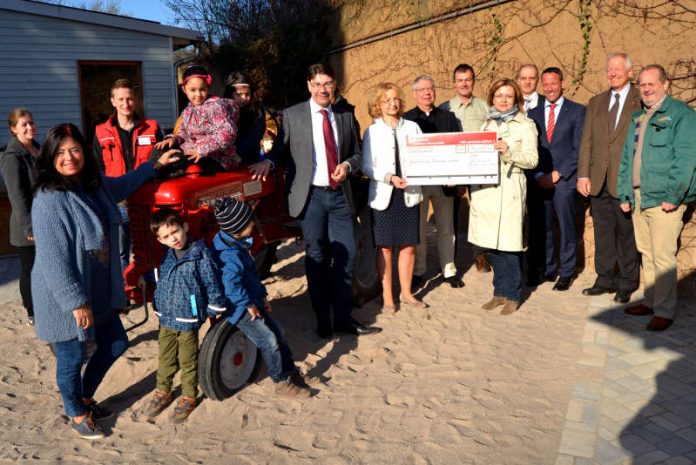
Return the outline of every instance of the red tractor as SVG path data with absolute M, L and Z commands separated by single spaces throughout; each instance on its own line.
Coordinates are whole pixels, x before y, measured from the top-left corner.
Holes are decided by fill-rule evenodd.
M 215 199 L 230 196 L 252 204 L 257 222 L 252 250 L 260 277 L 267 276 L 275 259 L 276 248 L 284 240 L 302 237 L 299 223 L 287 214 L 285 194 L 285 177 L 281 174 L 272 174 L 266 181 L 254 180 L 245 168 L 223 173 L 205 174 L 195 165 L 188 168 L 185 175 L 178 178 L 147 183 L 128 199 L 128 203 L 133 259 L 124 272 L 126 292 L 129 298 L 144 309 L 144 319 L 129 329 L 145 324 L 148 318 L 147 301 L 152 299 L 155 283 L 149 283 L 145 291 L 138 287 L 139 279 L 158 267 L 166 251 L 149 230 L 150 215 L 159 208 L 168 207 L 180 212 L 189 225 L 189 235 L 194 239 L 203 238 L 210 244 L 218 229 L 211 204 Z M 199 355 L 199 379 L 203 391 L 210 399 L 223 400 L 245 385 L 255 374 L 259 359 L 256 348 L 235 326 L 223 321 L 211 328 L 204 338 Z M 380 285 L 376 270 L 374 248 L 370 231 L 369 210 L 365 205 L 358 216 L 355 227 L 358 240 L 358 255 L 355 267 L 353 293 L 354 303 L 360 305 L 378 294 Z

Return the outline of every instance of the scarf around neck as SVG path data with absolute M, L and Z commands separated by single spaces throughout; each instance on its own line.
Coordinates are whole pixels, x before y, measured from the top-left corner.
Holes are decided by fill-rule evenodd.
M 499 127 L 502 123 L 506 123 L 515 117 L 518 112 L 518 106 L 514 105 L 508 112 L 502 113 L 493 106 L 489 107 L 489 118 L 497 123 Z

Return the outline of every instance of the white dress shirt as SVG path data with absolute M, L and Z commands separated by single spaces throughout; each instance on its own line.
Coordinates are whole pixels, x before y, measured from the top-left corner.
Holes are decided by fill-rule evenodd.
M 340 153 L 340 149 L 336 122 L 334 114 L 330 107 L 324 108 L 317 104 L 314 100 L 310 98 L 309 102 L 312 121 L 313 151 L 313 166 L 312 185 L 320 187 L 326 187 L 330 186 L 325 144 L 323 133 L 323 125 L 324 117 L 320 111 L 324 109 L 327 110 L 329 119 L 336 143 L 337 155 Z
M 624 88 L 618 91 L 619 92 L 612 90 L 611 92 L 609 105 L 608 110 L 610 110 L 615 100 L 615 95 L 618 94 L 619 96 L 619 106 L 618 111 L 616 115 L 616 121 L 614 122 L 614 126 L 617 125 L 629 92 L 630 88 L 630 83 L 627 83 Z
M 561 108 L 564 102 L 564 97 L 562 96 L 552 103 L 556 104 L 554 111 L 554 126 L 558 124 L 558 117 Z M 551 109 L 552 102 L 545 100 L 544 110 L 545 118 L 545 127 L 548 127 L 549 114 Z
M 539 95 L 536 91 L 526 97 L 524 97 L 524 106 L 525 104 L 524 110 L 525 114 L 527 114 L 529 110 L 535 108 L 538 104 L 539 99 Z
M 564 97 L 562 96 L 555 102 L 556 106 L 554 110 L 554 128 L 558 121 L 558 116 L 561 108 L 564 101 Z M 545 129 L 548 125 L 549 114 L 551 110 L 551 105 L 552 103 L 545 99 L 544 105 L 545 123 Z M 544 173 L 535 173 L 535 179 L 539 179 Z

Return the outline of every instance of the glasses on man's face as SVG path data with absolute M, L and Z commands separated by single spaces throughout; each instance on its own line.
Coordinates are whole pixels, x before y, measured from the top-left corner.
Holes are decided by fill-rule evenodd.
M 431 92 L 435 89 L 432 87 L 427 87 L 423 88 L 417 88 L 416 87 L 415 92 L 420 93 Z
M 333 81 L 329 81 L 324 83 L 314 82 L 315 81 L 310 81 L 310 86 L 315 89 L 317 89 L 332 90 L 335 86 L 335 82 Z

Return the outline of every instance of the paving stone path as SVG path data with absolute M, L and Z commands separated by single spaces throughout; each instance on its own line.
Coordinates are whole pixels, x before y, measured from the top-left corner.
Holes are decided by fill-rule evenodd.
M 676 321 L 670 329 L 661 333 L 654 333 L 644 330 L 650 317 L 634 317 L 625 314 L 620 306 L 613 305 L 609 296 L 588 297 L 587 319 L 582 341 L 583 353 L 578 362 L 578 375 L 573 387 L 557 457 L 556 465 L 687 465 L 696 463 L 696 357 L 696 305 L 695 300 L 681 301 Z

